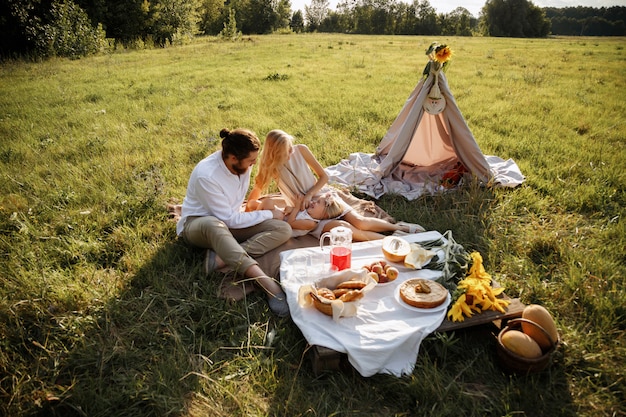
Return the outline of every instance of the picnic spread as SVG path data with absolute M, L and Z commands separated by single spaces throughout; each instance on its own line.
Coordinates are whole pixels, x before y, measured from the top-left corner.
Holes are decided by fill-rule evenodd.
M 498 355 L 514 371 L 537 371 L 546 367 L 558 341 L 558 333 L 552 330 L 553 337 L 541 348 L 536 347 L 532 338 L 521 331 L 522 314 L 531 309 L 516 299 L 510 299 L 499 285 L 484 270 L 480 256 L 473 252 L 474 262 L 468 271 L 468 275 L 457 283 L 463 288 L 462 296 L 451 297 L 452 293 L 441 284 L 444 272 L 438 268 L 428 269 L 430 263 L 452 255 L 438 248 L 435 255 L 418 260 L 414 259 L 407 263 L 389 261 L 394 258 L 384 250 L 385 243 L 379 240 L 352 244 L 351 266 L 343 270 L 332 270 L 328 261 L 322 265 L 309 265 L 307 273 L 297 271 L 293 260 L 308 257 L 319 260 L 322 252 L 328 259 L 328 250 L 316 246 L 280 252 L 280 275 L 282 285 L 287 295 L 292 318 L 309 344 L 315 349 L 314 357 L 328 361 L 332 355 L 344 355 L 351 366 L 363 376 L 367 377 L 379 373 L 401 376 L 413 373 L 421 342 L 431 333 L 455 330 L 502 320 L 516 319 L 518 329 L 507 327 L 502 330 L 505 340 L 498 339 Z M 447 240 L 437 230 L 401 236 L 408 245 L 420 247 L 420 243 Z M 552 329 L 549 320 L 541 322 L 545 328 Z M 533 322 L 540 330 L 534 333 L 549 333 Z M 411 262 L 418 263 L 418 269 Z

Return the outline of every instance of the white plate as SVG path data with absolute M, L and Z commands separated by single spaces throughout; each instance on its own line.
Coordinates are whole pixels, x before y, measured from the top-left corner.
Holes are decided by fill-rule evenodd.
M 369 262 L 359 267 L 359 268 L 364 269 L 366 265 L 370 265 L 375 262 L 380 261 L 385 261 L 388 265 L 393 266 L 400 272 L 402 270 L 403 266 L 402 264 L 395 264 L 391 262 L 387 261 L 383 259 L 380 259 L 375 261 Z M 387 286 L 388 285 L 393 283 L 397 281 L 397 278 L 394 280 L 383 283 L 377 283 L 377 287 Z M 409 269 L 412 270 L 414 269 Z
M 400 294 L 401 285 L 399 285 L 394 293 L 394 297 L 399 304 L 408 309 L 413 311 L 427 313 L 437 312 L 447 308 L 451 300 L 451 296 L 449 292 L 448 293 L 446 299 L 443 303 L 438 306 L 431 308 L 420 308 L 412 306 L 408 304 L 401 299 Z

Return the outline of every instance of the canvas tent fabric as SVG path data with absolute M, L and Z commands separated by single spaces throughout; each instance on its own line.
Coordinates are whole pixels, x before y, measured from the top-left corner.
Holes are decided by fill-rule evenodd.
M 386 193 L 395 193 L 404 195 L 409 201 L 424 194 L 445 190 L 440 181 L 442 176 L 459 162 L 482 182 L 492 185 L 515 187 L 524 181 L 524 177 L 514 161 L 484 155 L 481 150 L 461 113 L 448 85 L 445 75 L 441 70 L 433 70 L 427 77 L 421 79 L 406 101 L 402 109 L 382 139 L 374 154 L 358 153 L 351 154 L 348 159 L 326 169 L 332 183 L 358 190 L 373 197 L 378 198 Z M 441 95 L 447 104 L 441 113 L 431 114 L 424 110 L 424 104 L 431 100 L 433 85 L 438 86 Z

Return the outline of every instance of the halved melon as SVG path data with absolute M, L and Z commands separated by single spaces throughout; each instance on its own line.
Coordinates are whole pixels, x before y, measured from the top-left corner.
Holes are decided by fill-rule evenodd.
M 388 261 L 396 263 L 402 263 L 411 250 L 410 244 L 405 240 L 399 237 L 393 236 L 388 236 L 382 239 L 382 250 L 383 254 Z

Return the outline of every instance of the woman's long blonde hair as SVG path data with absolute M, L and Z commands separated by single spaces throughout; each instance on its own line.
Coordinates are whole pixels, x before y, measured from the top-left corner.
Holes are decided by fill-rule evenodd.
M 293 145 L 293 137 L 282 130 L 272 130 L 267 134 L 258 164 L 258 172 L 255 179 L 255 184 L 263 193 L 268 188 L 271 181 L 279 178 L 279 170 L 288 160 L 290 155 L 290 151 Z

